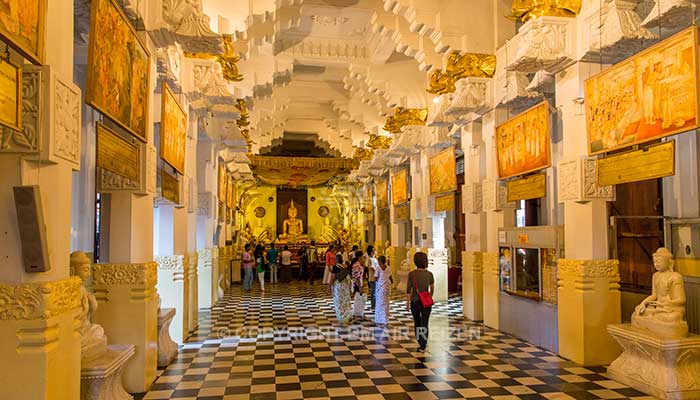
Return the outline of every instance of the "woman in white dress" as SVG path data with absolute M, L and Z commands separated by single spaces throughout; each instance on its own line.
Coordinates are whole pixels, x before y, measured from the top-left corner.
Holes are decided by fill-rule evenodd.
M 375 269 L 374 273 L 376 284 L 375 295 L 376 299 L 375 312 L 375 323 L 379 325 L 388 325 L 391 288 L 392 280 L 391 271 L 387 264 L 385 256 L 380 256 L 378 260 L 379 262 L 379 267 Z

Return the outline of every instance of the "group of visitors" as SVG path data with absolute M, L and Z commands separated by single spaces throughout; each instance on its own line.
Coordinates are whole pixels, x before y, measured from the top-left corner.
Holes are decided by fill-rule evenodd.
M 374 246 L 368 246 L 364 254 L 356 244 L 346 253 L 338 243 L 329 245 L 323 258 L 319 257 L 315 242 L 311 241 L 310 246 L 302 245 L 297 251 L 300 267 L 299 279 L 313 284 L 319 264 L 324 266 L 323 283 L 328 285 L 328 292 L 332 294 L 336 316 L 339 323 L 344 324 L 364 320 L 366 304 L 369 298 L 370 307 L 374 310 L 374 323 L 380 326 L 388 326 L 390 310 L 390 300 L 393 278 L 385 256 L 377 256 Z M 432 296 L 434 289 L 434 278 L 432 273 L 427 270 L 428 262 L 427 254 L 418 251 L 413 257 L 417 269 L 409 273 L 407 285 L 406 308 L 413 316 L 416 336 L 419 346 L 419 351 L 424 351 L 427 345 L 428 333 L 428 323 L 432 307 Z M 281 272 L 281 282 L 291 282 L 292 253 L 286 244 L 280 254 L 273 243 L 267 251 L 262 244 L 246 244 L 242 256 L 242 265 L 244 272 L 243 286 L 245 291 L 250 291 L 256 271 L 261 290 L 265 292 L 265 273 L 269 270 L 271 283 L 278 283 L 278 268 Z M 368 284 L 365 290 L 365 280 Z

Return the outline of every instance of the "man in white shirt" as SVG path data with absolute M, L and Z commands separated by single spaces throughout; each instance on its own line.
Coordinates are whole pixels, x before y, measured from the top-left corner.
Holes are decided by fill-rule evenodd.
M 282 252 L 280 256 L 281 268 L 281 281 L 288 284 L 291 280 L 291 260 L 292 254 L 289 250 L 288 246 L 285 245 Z

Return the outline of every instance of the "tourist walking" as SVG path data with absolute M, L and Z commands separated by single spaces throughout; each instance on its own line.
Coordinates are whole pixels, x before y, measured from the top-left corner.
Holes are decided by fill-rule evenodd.
M 434 293 L 434 278 L 432 273 L 427 270 L 428 264 L 428 258 L 426 253 L 422 252 L 417 252 L 414 256 L 414 262 L 417 269 L 409 273 L 407 285 L 407 310 L 411 311 L 414 321 L 415 335 L 419 345 L 419 351 L 425 351 L 427 345 L 429 329 L 429 319 L 432 308 L 432 297 Z
M 280 253 L 281 269 L 281 281 L 284 283 L 289 283 L 291 280 L 291 260 L 292 254 L 287 245 L 285 245 L 281 254 Z
M 265 259 L 264 255 L 265 251 L 264 246 L 260 244 L 256 246 L 255 255 L 256 264 L 257 264 L 256 270 L 261 289 L 261 291 L 265 292 L 265 285 L 264 287 L 265 279 Z
M 244 290 L 249 291 L 251 287 L 253 279 L 253 256 L 251 252 L 252 245 L 249 243 L 244 246 L 244 251 L 242 254 L 242 265 L 244 273 L 243 286 Z
M 334 244 L 330 244 L 325 254 L 325 266 L 324 271 L 323 284 L 332 284 L 332 270 L 336 263 L 336 258 L 334 252 Z M 341 257 L 341 263 L 342 261 L 342 255 Z
M 278 256 L 278 251 L 275 247 L 275 243 L 272 243 L 270 248 L 267 253 L 267 258 L 270 269 L 270 282 L 274 284 L 278 283 L 278 266 L 277 262 Z
M 375 297 L 376 288 L 375 275 L 377 269 L 379 265 L 376 256 L 376 251 L 373 245 L 369 245 L 367 248 L 365 266 L 366 264 L 369 292 L 369 297 L 372 310 L 375 309 L 376 302 Z
M 376 268 L 374 276 L 376 285 L 375 296 L 374 298 L 376 302 L 375 313 L 375 323 L 381 325 L 388 325 L 391 287 L 393 281 L 390 269 L 387 264 L 386 256 L 380 256 L 378 260 L 378 267 Z
M 341 324 L 346 324 L 350 322 L 353 315 L 353 311 L 351 303 L 352 281 L 350 274 L 351 270 L 343 261 L 342 253 L 335 256 L 335 262 L 332 268 L 330 277 L 331 279 L 328 291 L 332 290 L 334 306 L 337 320 Z
M 365 271 L 364 267 L 361 262 L 363 254 L 359 250 L 355 255 L 351 263 L 352 272 L 353 292 L 354 296 L 353 301 L 353 317 L 360 319 L 364 319 L 364 311 L 366 300 L 366 296 L 363 292 L 363 279 Z

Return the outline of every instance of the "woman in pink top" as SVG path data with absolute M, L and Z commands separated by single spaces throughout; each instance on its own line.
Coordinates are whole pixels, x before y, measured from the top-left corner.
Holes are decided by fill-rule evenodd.
M 244 252 L 242 254 L 242 266 L 244 271 L 244 275 L 243 284 L 244 290 L 249 291 L 251 288 L 253 280 L 253 257 L 251 253 L 251 244 L 246 244 L 244 248 Z
M 325 255 L 325 267 L 323 281 L 324 284 L 330 284 L 331 282 L 332 269 L 335 264 L 334 244 L 330 244 L 328 248 Z

